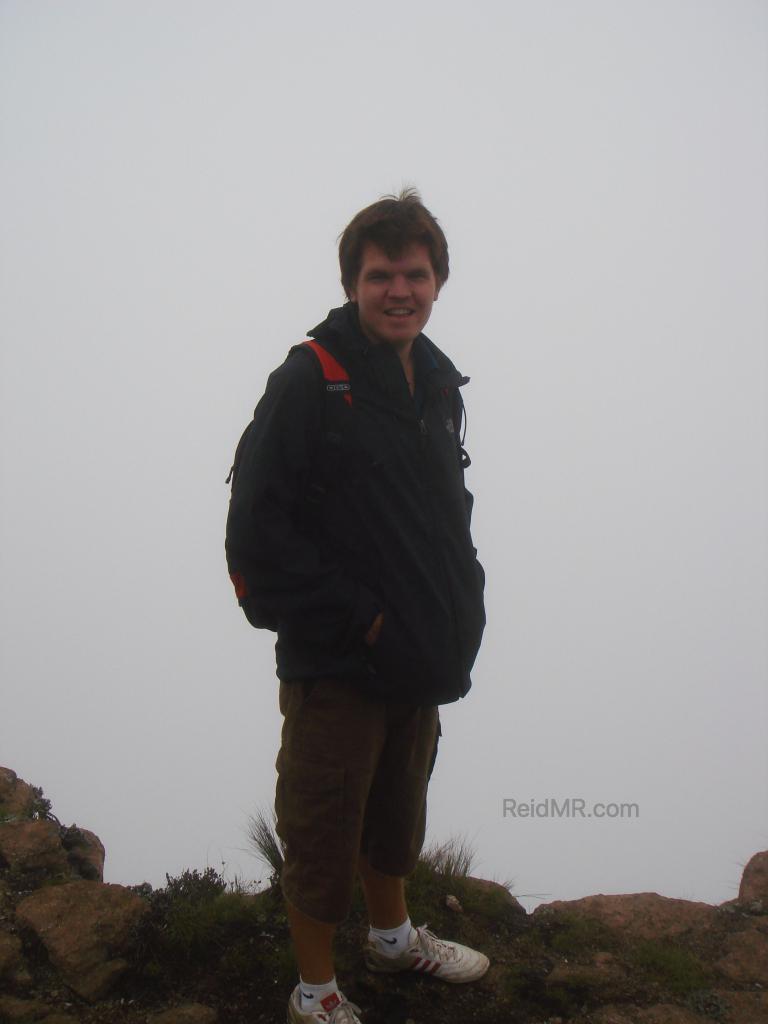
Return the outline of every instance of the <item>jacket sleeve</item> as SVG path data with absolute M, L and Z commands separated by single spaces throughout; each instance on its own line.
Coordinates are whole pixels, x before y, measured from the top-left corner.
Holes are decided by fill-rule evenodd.
M 340 650 L 360 641 L 381 607 L 374 595 L 326 556 L 307 532 L 306 491 L 323 425 L 325 397 L 319 370 L 311 353 L 295 352 L 271 376 L 244 440 L 238 468 L 234 477 L 226 530 L 227 563 L 241 605 L 252 625 L 279 631 L 302 642 Z

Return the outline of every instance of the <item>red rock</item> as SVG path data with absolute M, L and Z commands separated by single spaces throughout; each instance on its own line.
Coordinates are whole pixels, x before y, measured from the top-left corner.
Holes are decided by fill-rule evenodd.
M 16 972 L 23 965 L 22 949 L 21 942 L 16 936 L 0 930 L 0 978 L 7 977 Z
M 54 822 L 46 820 L 19 820 L 0 824 L 0 860 L 6 863 L 10 868 L 30 872 L 44 872 L 48 874 L 69 874 L 69 866 L 65 852 L 61 844 L 58 827 Z
M 717 910 L 708 904 L 665 897 L 655 893 L 640 893 L 619 895 L 594 895 L 571 901 L 557 901 L 537 907 L 533 916 L 544 916 L 554 913 L 573 913 L 600 921 L 607 926 L 631 937 L 645 939 L 674 937 L 690 930 L 706 930 L 716 922 Z
M 32 930 L 46 948 L 51 962 L 71 988 L 85 999 L 93 1001 L 103 997 L 129 966 L 124 957 L 129 950 L 137 925 L 148 908 L 143 900 L 122 886 L 86 881 L 79 881 L 40 890 L 23 901 L 17 908 L 16 915 L 19 924 Z
M 732 981 L 742 984 L 753 983 L 768 986 L 768 921 L 757 917 L 749 921 L 744 929 L 728 936 L 724 943 L 725 956 L 715 964 L 717 969 Z
M 635 1016 L 629 1016 L 626 1008 L 612 1005 L 607 1005 L 594 1010 L 591 1015 L 590 1020 L 595 1024 L 635 1024 Z
M 603 998 L 615 997 L 623 987 L 626 980 L 626 972 L 619 966 L 612 963 L 594 964 L 590 965 L 566 962 L 558 964 L 552 969 L 547 977 L 547 983 L 558 983 L 599 990 Z
M 75 875 L 87 880 L 103 882 L 103 872 L 105 857 L 105 849 L 98 836 L 88 830 L 72 826 L 66 830 L 64 842 L 70 867 Z
M 28 1000 L 6 995 L 0 997 L 0 1020 L 9 1024 L 16 1024 L 16 1022 L 27 1022 L 40 1021 L 51 1013 L 51 1008 L 46 1004 L 36 1000 Z
M 10 981 L 20 986 L 28 986 L 31 982 L 31 977 L 23 956 L 21 943 L 16 935 L 0 930 L 0 981 L 5 980 Z
M 757 1024 L 768 1021 L 768 992 L 760 991 L 734 991 L 718 989 L 712 992 L 727 1009 L 725 1019 L 728 1024 Z
M 465 880 L 471 887 L 482 893 L 498 897 L 500 901 L 508 905 L 513 911 L 524 916 L 527 914 L 526 910 L 504 885 L 496 881 L 484 879 L 473 876 L 467 876 Z
M 637 1024 L 712 1024 L 712 1018 L 704 1017 L 692 1011 L 673 1004 L 659 1004 L 638 1010 L 636 1018 Z
M 0 815 L 16 818 L 28 818 L 32 813 L 36 800 L 36 796 L 32 787 L 18 777 L 11 769 L 0 767 Z
M 216 1024 L 218 1017 L 217 1013 L 213 1008 L 200 1004 L 187 1004 L 164 1011 L 151 1019 L 151 1024 Z
M 738 899 L 740 903 L 750 903 L 758 901 L 762 903 L 764 907 L 768 910 L 768 851 L 764 851 L 755 854 L 749 861 L 744 869 L 741 880 Z

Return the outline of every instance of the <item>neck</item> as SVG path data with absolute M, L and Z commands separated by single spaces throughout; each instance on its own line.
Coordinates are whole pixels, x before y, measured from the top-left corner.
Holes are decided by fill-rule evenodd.
M 412 376 L 413 358 L 413 341 L 411 341 L 406 344 L 396 349 L 399 358 L 406 374 L 406 376 Z

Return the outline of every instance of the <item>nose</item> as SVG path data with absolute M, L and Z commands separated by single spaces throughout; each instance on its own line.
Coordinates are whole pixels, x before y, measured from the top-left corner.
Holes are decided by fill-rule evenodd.
M 389 288 L 390 297 L 404 297 L 410 295 L 410 289 L 407 277 L 403 274 L 396 274 L 390 279 Z

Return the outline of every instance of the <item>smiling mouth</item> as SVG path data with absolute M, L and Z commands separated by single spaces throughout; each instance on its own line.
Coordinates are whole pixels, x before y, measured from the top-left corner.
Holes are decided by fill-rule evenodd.
M 393 317 L 404 317 L 412 315 L 414 311 L 413 309 L 405 308 L 396 308 L 394 309 L 386 310 L 385 315 Z

